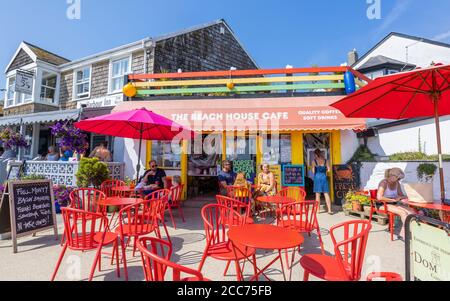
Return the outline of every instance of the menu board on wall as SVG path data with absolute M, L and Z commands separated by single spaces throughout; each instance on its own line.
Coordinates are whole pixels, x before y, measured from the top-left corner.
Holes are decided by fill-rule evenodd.
M 252 160 L 237 160 L 233 161 L 233 171 L 236 173 L 245 173 L 245 176 L 247 180 L 252 181 L 256 176 L 255 166 L 255 162 Z
M 349 190 L 355 191 L 359 191 L 360 187 L 360 170 L 357 165 L 351 164 L 353 165 L 334 165 L 333 168 L 334 197 L 335 204 L 341 206 L 344 202 L 345 196 Z
M 304 187 L 305 185 L 305 166 L 303 165 L 283 165 L 282 174 L 282 186 L 289 187 Z
M 281 189 L 281 173 L 282 175 L 281 166 L 279 165 L 271 165 L 270 167 L 270 171 L 273 173 L 275 180 L 277 184 L 277 191 L 280 191 Z

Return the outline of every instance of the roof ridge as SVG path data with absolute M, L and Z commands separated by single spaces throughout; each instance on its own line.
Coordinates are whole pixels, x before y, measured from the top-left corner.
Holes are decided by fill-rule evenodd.
M 59 58 L 67 61 L 69 62 L 72 61 L 64 57 L 54 53 L 54 52 L 49 51 L 41 47 L 35 45 L 26 41 L 24 41 L 22 42 L 28 46 L 30 46 L 46 52 L 49 54 L 53 55 Z

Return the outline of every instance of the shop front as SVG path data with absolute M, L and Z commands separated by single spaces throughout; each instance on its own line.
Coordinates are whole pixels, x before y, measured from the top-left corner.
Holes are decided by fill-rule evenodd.
M 194 130 L 198 135 L 191 141 L 150 141 L 147 145 L 147 161 L 156 160 L 159 166 L 165 170 L 168 176 L 179 175 L 186 186 L 185 196 L 191 197 L 217 194 L 218 188 L 217 174 L 224 159 L 232 161 L 234 170 L 245 173 L 248 181 L 253 182 L 260 171 L 261 164 L 265 163 L 269 164 L 277 179 L 278 188 L 285 186 L 304 186 L 309 195 L 313 194 L 313 177 L 311 168 L 315 149 L 321 149 L 331 165 L 343 164 L 342 153 L 346 151 L 341 138 L 342 134 L 351 131 L 364 129 L 366 124 L 364 119 L 348 119 L 330 105 L 344 96 L 311 96 L 309 97 L 282 97 L 202 99 L 139 101 L 125 102 L 117 106 L 113 111 L 125 111 L 144 107 Z M 333 176 L 329 174 L 331 188 Z

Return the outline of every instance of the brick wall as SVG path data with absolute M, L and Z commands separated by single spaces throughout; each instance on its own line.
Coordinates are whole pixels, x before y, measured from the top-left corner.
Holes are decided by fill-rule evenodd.
M 21 49 L 9 68 L 8 69 L 6 73 L 7 73 L 13 70 L 20 69 L 20 68 L 29 64 L 33 63 L 33 61 L 29 55 L 23 50 Z
M 191 71 L 227 70 L 233 67 L 240 69 L 257 69 L 257 67 L 235 39 L 232 34 L 226 27 L 220 24 L 209 27 L 160 41 L 156 43 L 154 70 L 155 74 L 165 70 L 172 72 L 176 72 L 180 67 L 184 72 Z M 221 35 L 220 30 L 222 26 L 225 30 L 225 33 Z

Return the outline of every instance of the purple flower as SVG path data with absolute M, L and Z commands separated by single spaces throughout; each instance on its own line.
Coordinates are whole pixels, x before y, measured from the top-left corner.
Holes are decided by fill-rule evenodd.
M 25 148 L 30 147 L 22 134 L 13 131 L 9 128 L 7 128 L 0 132 L 0 140 L 2 141 L 3 145 L 4 148 L 9 149 Z
M 73 126 L 72 122 L 68 121 L 57 122 L 54 126 L 50 127 L 51 128 L 51 132 L 55 137 L 60 138 L 59 147 L 66 147 L 70 150 L 76 152 L 80 154 L 86 152 L 87 135 L 80 130 Z

